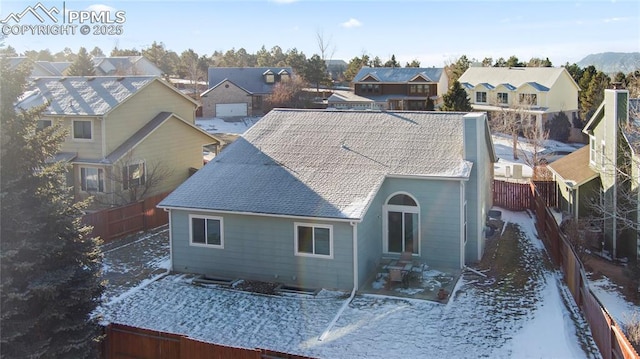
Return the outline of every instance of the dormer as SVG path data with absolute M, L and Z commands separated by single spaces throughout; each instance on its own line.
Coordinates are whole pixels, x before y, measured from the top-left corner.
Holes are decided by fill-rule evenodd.
M 263 76 L 264 80 L 267 84 L 271 84 L 275 83 L 275 74 L 269 69 L 263 73 Z
M 289 72 L 284 69 L 283 69 L 279 71 L 278 74 L 280 78 L 280 80 L 285 82 L 289 80 L 290 80 L 290 76 L 291 76 Z

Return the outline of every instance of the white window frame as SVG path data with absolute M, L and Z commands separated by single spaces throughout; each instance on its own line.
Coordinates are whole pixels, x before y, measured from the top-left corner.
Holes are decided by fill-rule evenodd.
M 600 163 L 601 168 L 604 170 L 606 167 L 606 145 L 604 140 L 602 140 L 601 143 Z
M 53 125 L 53 121 L 50 119 L 38 119 L 37 123 L 36 132 L 42 131 L 48 127 L 54 126 Z
M 126 168 L 127 173 L 126 177 L 123 173 L 122 186 L 123 190 L 128 190 L 137 187 L 146 185 L 147 181 L 147 172 L 146 163 L 143 159 L 138 161 L 133 161 L 128 163 L 123 166 L 123 172 Z M 130 172 L 130 166 L 139 166 L 141 163 L 143 166 L 143 174 L 142 179 L 143 177 L 142 183 L 132 187 L 130 184 L 129 176 Z
M 509 103 L 509 99 L 508 92 L 498 92 L 496 96 L 497 96 L 496 99 L 497 103 L 500 104 L 506 105 Z M 501 97 L 504 97 L 504 101 L 501 101 Z
M 389 212 L 400 212 L 404 214 L 407 213 L 418 214 L 417 230 L 418 236 L 417 241 L 418 245 L 418 249 L 417 253 L 412 253 L 413 256 L 421 256 L 421 230 L 422 232 L 421 223 L 421 212 L 419 203 L 415 197 L 407 192 L 402 191 L 391 194 L 385 201 L 383 207 L 383 254 L 400 254 L 397 252 L 389 252 L 388 217 Z M 398 195 L 405 195 L 411 198 L 416 204 L 416 206 L 394 205 L 387 204 L 391 199 Z
M 211 248 L 224 249 L 224 223 L 223 218 L 224 217 L 193 214 L 189 214 L 189 245 L 191 246 Z M 220 244 L 210 244 L 206 243 L 207 227 L 206 229 L 207 220 L 215 220 L 219 221 L 220 229 Z M 193 242 L 193 219 L 203 219 L 205 224 L 205 243 Z
M 92 120 L 88 119 L 84 120 L 72 120 L 71 132 L 72 138 L 73 141 L 84 142 L 92 142 L 94 138 L 94 125 Z M 89 122 L 90 124 L 90 138 L 76 138 L 75 135 L 75 123 L 78 122 Z
M 105 193 L 104 185 L 105 187 L 104 175 L 104 171 L 102 168 L 92 167 L 80 167 L 80 190 L 84 192 L 90 192 Z M 92 190 L 87 190 L 86 180 L 88 176 L 87 177 L 86 170 L 96 170 L 97 172 L 96 174 L 98 178 L 98 189 L 94 191 Z M 85 179 L 83 182 L 82 178 L 83 178 L 82 174 L 83 170 L 85 173 Z M 100 188 L 100 184 L 102 181 L 102 191 Z
M 333 236 L 333 225 L 310 223 L 294 222 L 294 256 L 310 257 L 328 259 L 334 259 Z M 329 255 L 319 254 L 315 253 L 315 228 L 323 228 L 329 230 Z M 298 230 L 299 227 L 308 227 L 312 228 L 312 233 L 314 238 L 312 238 L 313 250 L 314 253 L 301 252 L 299 251 Z
M 597 155 L 596 140 L 595 136 L 590 135 L 589 137 L 590 155 L 590 163 L 595 166 L 596 164 L 597 158 L 596 160 Z
M 485 91 L 480 91 L 476 92 L 476 103 L 487 103 L 487 92 Z

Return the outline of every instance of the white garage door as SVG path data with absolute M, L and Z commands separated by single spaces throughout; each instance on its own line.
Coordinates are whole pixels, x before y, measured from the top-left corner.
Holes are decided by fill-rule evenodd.
M 247 103 L 233 103 L 231 104 L 216 104 L 216 117 L 228 117 L 243 116 L 247 116 L 248 112 L 247 111 Z

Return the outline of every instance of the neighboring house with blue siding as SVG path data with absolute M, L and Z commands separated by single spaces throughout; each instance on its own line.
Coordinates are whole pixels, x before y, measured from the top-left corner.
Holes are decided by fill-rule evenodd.
M 299 287 L 349 289 L 361 287 L 383 257 L 398 257 L 403 252 L 409 252 L 433 268 L 458 269 L 481 258 L 485 245 L 483 230 L 487 212 L 492 207 L 492 190 L 493 164 L 497 161 L 485 113 L 424 112 L 334 111 L 279 109 L 270 112 L 247 132 L 161 202 L 158 206 L 170 211 L 171 258 L 172 270 L 230 279 L 239 278 L 276 282 Z

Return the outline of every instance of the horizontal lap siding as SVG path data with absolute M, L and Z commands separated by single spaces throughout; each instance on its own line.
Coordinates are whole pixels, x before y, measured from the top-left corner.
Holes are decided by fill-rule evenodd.
M 374 205 L 381 207 L 389 196 L 397 192 L 406 192 L 412 195 L 417 200 L 420 207 L 421 237 L 421 255 L 428 265 L 443 268 L 460 268 L 460 181 L 409 179 L 398 179 L 390 178 L 385 181 L 374 201 Z
M 289 285 L 317 288 L 351 289 L 353 285 L 352 265 L 352 227 L 347 223 L 336 223 L 287 219 L 270 217 L 204 213 L 198 214 L 222 217 L 224 225 L 224 249 L 210 248 L 189 245 L 189 212 L 172 210 L 172 243 L 173 269 L 180 272 L 206 274 L 215 277 L 233 279 L 240 278 L 283 283 Z M 333 224 L 333 259 L 294 256 L 294 222 L 325 224 Z
M 107 154 L 110 153 L 161 112 L 171 112 L 188 122 L 194 124 L 195 105 L 190 101 L 158 81 L 155 81 L 146 87 L 140 90 L 128 100 L 119 106 L 106 117 L 107 145 Z

